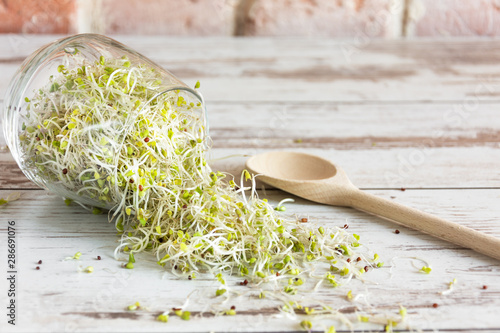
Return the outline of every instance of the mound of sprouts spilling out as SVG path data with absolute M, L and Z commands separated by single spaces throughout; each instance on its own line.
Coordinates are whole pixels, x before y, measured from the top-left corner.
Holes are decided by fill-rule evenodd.
M 156 254 L 158 264 L 185 278 L 194 279 L 198 273 L 210 273 L 223 281 L 221 273 L 238 274 L 253 283 L 278 281 L 283 294 L 295 294 L 306 277 L 312 276 L 332 286 L 336 286 L 354 277 L 359 277 L 369 269 L 381 265 L 377 257 L 359 250 L 359 236 L 349 233 L 343 228 L 326 229 L 279 212 L 264 199 L 258 198 L 253 177 L 246 170 L 236 182 L 226 174 L 212 170 L 205 160 L 210 141 L 206 132 L 201 102 L 184 89 L 164 91 L 161 76 L 148 65 L 131 63 L 127 58 L 103 58 L 92 63 L 77 53 L 67 56 L 66 63 L 58 67 L 58 71 L 43 88 L 26 97 L 28 108 L 20 136 L 20 143 L 27 162 L 48 182 L 78 196 L 84 204 L 88 199 L 100 204 L 93 210 L 110 209 L 109 216 L 122 236 L 116 254 L 125 252 L 129 257 L 127 268 L 134 268 L 134 253 L 146 250 Z

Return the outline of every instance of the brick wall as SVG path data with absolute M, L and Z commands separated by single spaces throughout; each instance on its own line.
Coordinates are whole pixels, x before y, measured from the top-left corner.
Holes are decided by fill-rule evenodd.
M 1 0 L 0 5 L 0 33 L 54 33 L 63 34 L 83 32 L 94 32 L 108 34 L 141 34 L 187 36 L 226 36 L 233 35 L 256 36 L 308 36 L 349 37 L 364 36 L 386 38 L 396 38 L 410 36 L 500 36 L 500 0 L 43 0 Z

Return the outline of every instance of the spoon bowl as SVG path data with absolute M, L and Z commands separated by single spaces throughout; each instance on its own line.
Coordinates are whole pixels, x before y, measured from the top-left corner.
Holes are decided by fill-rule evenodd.
M 400 224 L 426 233 L 461 246 L 468 248 L 500 260 L 500 239 L 494 237 L 432 215 L 362 191 L 352 184 L 343 170 L 338 166 L 327 160 L 317 156 L 303 153 L 282 151 L 280 152 L 269 152 L 251 157 L 246 164 L 247 168 L 265 183 L 308 200 L 329 205 L 347 206 L 379 216 Z
M 285 179 L 291 181 L 300 181 L 319 180 L 331 178 L 335 176 L 337 172 L 337 168 L 334 164 L 327 160 L 318 156 L 295 152 L 269 152 L 263 154 L 257 155 L 251 158 L 247 161 L 247 166 L 254 172 L 277 179 Z
M 246 164 L 248 169 L 264 182 L 275 187 L 303 198 L 316 202 L 330 205 L 345 206 L 350 206 L 352 193 L 357 190 L 347 177 L 343 170 L 331 162 L 318 156 L 303 153 L 282 151 L 280 152 L 269 152 L 254 156 L 249 159 Z

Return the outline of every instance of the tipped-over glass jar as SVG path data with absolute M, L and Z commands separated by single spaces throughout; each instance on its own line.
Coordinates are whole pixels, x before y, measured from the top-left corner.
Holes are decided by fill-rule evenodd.
M 14 158 L 25 175 L 36 184 L 66 198 L 87 205 L 110 209 L 122 207 L 125 201 L 139 203 L 145 200 L 154 200 L 155 189 L 195 175 L 206 162 L 200 158 L 191 158 L 207 148 L 207 136 L 206 113 L 202 96 L 155 63 L 118 42 L 105 36 L 93 34 L 82 34 L 58 40 L 40 49 L 26 59 L 10 83 L 5 100 L 3 114 L 3 127 L 7 143 Z

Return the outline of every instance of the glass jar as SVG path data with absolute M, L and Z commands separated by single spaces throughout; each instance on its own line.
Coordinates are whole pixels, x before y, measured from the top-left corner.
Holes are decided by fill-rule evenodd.
M 8 146 L 15 160 L 27 178 L 39 186 L 68 199 L 76 200 L 82 204 L 110 209 L 120 204 L 124 199 L 115 193 L 124 193 L 124 188 L 136 189 L 146 186 L 133 181 L 144 182 L 139 158 L 157 159 L 177 152 L 158 150 L 154 144 L 157 136 L 163 140 L 189 140 L 191 145 L 194 139 L 197 144 L 206 145 L 207 135 L 206 112 L 202 96 L 194 89 L 190 88 L 169 72 L 145 57 L 113 39 L 98 34 L 82 34 L 61 39 L 41 48 L 26 59 L 11 81 L 6 94 L 3 113 L 3 128 Z M 175 122 L 176 129 L 183 128 L 191 134 L 185 138 L 171 138 L 168 121 Z M 160 178 L 161 170 L 155 175 L 149 175 L 149 181 Z

